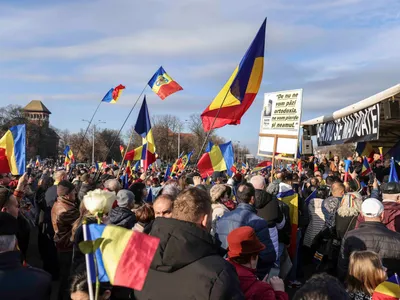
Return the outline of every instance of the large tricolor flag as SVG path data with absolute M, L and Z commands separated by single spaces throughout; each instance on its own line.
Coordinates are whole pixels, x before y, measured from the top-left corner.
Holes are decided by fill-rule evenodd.
M 141 159 L 144 161 L 143 164 L 144 170 L 147 170 L 148 166 L 153 163 L 156 159 L 155 150 L 155 144 L 152 132 L 150 119 L 146 99 L 145 95 L 141 108 L 139 112 L 138 118 L 134 128 L 137 133 L 142 137 L 142 142 L 143 146 L 142 151 L 142 155 Z
M 69 145 L 66 145 L 66 147 L 64 151 L 65 159 L 64 165 L 66 166 L 70 164 L 75 161 L 74 155 Z
M 121 94 L 123 89 L 126 87 L 121 84 L 114 88 L 111 88 L 104 97 L 103 96 L 102 102 L 112 103 L 113 104 L 117 102 Z
M 234 162 L 234 152 L 233 147 L 231 142 L 223 143 L 225 144 L 215 145 L 211 142 L 209 142 L 206 151 L 202 156 L 199 161 L 197 166 L 202 177 L 203 178 L 210 176 L 216 171 L 227 171 L 228 175 L 232 175 L 231 168 Z
M 119 226 L 91 224 L 84 228 L 87 236 L 86 240 L 94 241 L 99 238 L 104 239 L 99 248 L 95 251 L 100 282 L 109 282 L 113 285 L 117 286 L 121 286 L 137 290 L 141 290 L 143 286 L 149 269 L 159 243 L 159 239 L 145 234 L 123 228 Z M 90 268 L 89 275 L 92 282 L 95 282 L 95 273 L 93 255 L 89 255 L 89 260 Z
M 261 83 L 263 74 L 264 56 L 265 37 L 266 29 L 266 19 L 265 19 L 255 38 L 242 59 L 240 63 L 236 68 L 229 79 L 212 102 L 204 111 L 201 116 L 204 130 L 207 131 L 227 125 L 235 125 L 240 124 L 241 117 L 246 112 L 253 102 L 259 90 Z
M 357 152 L 359 156 L 365 156 L 367 157 L 369 162 L 371 162 L 373 161 L 373 157 L 375 153 L 375 152 L 372 145 L 368 142 L 359 142 L 357 143 L 356 152 Z
M 26 158 L 25 154 L 26 148 L 26 125 L 17 125 L 10 128 L 4 135 L 0 140 L 0 173 L 11 173 L 14 175 L 21 175 L 25 173 L 26 163 Z
M 290 254 L 291 258 L 294 258 L 296 254 L 296 249 L 298 222 L 298 194 L 296 193 L 292 190 L 287 190 L 289 191 L 279 192 L 277 195 L 278 200 L 279 200 L 285 203 L 289 206 L 289 211 L 291 226 L 291 239 L 290 246 L 288 250 L 289 254 Z
M 400 282 L 399 277 L 396 273 L 389 278 L 385 281 L 377 286 L 374 291 L 373 294 L 372 299 L 375 300 L 381 300 L 400 299 Z
M 153 76 L 148 83 L 148 84 L 155 93 L 163 100 L 170 95 L 180 90 L 183 90 L 181 86 L 168 75 L 165 71 L 162 66 L 161 66 Z

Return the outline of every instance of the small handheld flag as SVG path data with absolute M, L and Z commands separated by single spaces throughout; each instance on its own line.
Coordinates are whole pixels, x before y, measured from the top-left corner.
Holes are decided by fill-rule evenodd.
M 396 169 L 396 165 L 393 156 L 391 159 L 390 167 L 389 182 L 394 182 L 398 183 L 399 181 Z
M 209 142 L 205 153 L 201 157 L 197 165 L 202 178 L 206 178 L 207 174 L 211 174 L 216 171 L 226 171 L 230 177 L 232 174 L 231 168 L 234 162 L 234 153 L 232 143 L 230 142 L 218 145 L 214 145 L 213 143 Z
M 345 175 L 344 182 L 348 182 L 349 169 L 351 162 L 350 160 L 344 160 L 345 166 Z
M 168 75 L 165 71 L 162 66 L 161 66 L 153 76 L 148 83 L 148 84 L 155 93 L 163 100 L 170 95 L 180 90 L 183 90 L 181 86 Z
M 74 155 L 69 145 L 67 145 L 64 151 L 65 159 L 64 165 L 66 166 L 69 165 L 74 162 L 75 158 L 74 159 Z
M 164 182 L 168 181 L 169 178 L 171 173 L 171 166 L 172 165 L 168 164 L 165 174 L 164 178 Z
M 370 174 L 371 172 L 372 174 L 372 171 L 367 158 L 364 155 L 363 162 L 361 173 L 362 176 L 366 176 Z
M 123 158 L 124 148 L 121 144 L 119 147 L 121 154 L 121 155 Z
M 84 225 L 83 229 L 86 236 L 85 240 L 92 241 L 100 238 L 104 239 L 95 253 L 97 264 L 97 268 L 100 282 L 109 282 L 113 285 L 117 286 L 121 286 L 137 290 L 142 290 L 148 272 L 159 243 L 159 239 L 155 237 L 135 231 L 112 225 L 105 225 L 91 224 L 89 225 Z M 88 274 L 90 271 L 92 282 L 96 278 L 95 273 L 93 254 L 89 254 L 87 258 L 89 267 Z
M 115 104 L 118 100 L 121 94 L 123 89 L 126 87 L 121 84 L 114 88 L 111 88 L 104 97 L 103 96 L 102 102 L 105 102 Z

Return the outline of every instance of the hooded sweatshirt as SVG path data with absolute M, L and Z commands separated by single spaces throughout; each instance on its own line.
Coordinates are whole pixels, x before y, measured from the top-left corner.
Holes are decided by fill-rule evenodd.
M 139 300 L 146 299 L 216 299 L 244 299 L 238 278 L 234 268 L 231 264 L 222 258 L 225 252 L 207 231 L 193 223 L 169 218 L 156 218 L 149 235 L 160 238 L 160 243 L 153 259 L 142 291 L 135 291 L 135 299 Z

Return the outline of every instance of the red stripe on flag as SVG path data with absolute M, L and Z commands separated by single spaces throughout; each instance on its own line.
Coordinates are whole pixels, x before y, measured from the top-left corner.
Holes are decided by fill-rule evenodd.
M 159 239 L 145 234 L 134 231 L 119 261 L 114 280 L 114 285 L 128 287 L 139 291 L 143 288 L 147 274 L 159 243 Z
M 251 105 L 257 95 L 253 93 L 247 93 L 244 97 L 242 103 L 239 105 L 227 107 L 222 107 L 216 119 L 214 124 L 213 129 L 222 127 L 226 125 L 237 125 L 241 123 L 241 118 Z M 219 109 L 209 110 L 208 111 L 208 107 L 201 116 L 203 124 L 204 131 L 208 131 L 210 130 L 215 117 Z
M 208 176 L 208 175 L 212 175 L 214 171 L 211 159 L 209 155 L 209 153 L 204 153 L 200 159 L 197 165 L 202 178 L 204 178 Z
M 8 173 L 12 172 L 10 170 L 8 159 L 6 155 L 6 149 L 2 148 L 0 148 L 0 173 Z
M 163 100 L 170 95 L 180 90 L 182 90 L 182 87 L 175 81 L 173 81 L 168 84 L 162 85 L 158 91 L 158 93 L 157 93 L 162 100 Z

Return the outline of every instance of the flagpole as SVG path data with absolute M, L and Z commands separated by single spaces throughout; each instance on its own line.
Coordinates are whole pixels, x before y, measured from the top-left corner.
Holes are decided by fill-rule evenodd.
M 209 130 L 205 139 L 199 151 L 198 158 L 197 156 L 197 161 L 196 166 L 199 161 L 202 154 L 202 151 L 212 131 L 217 118 L 224 103 L 230 90 L 230 88 L 228 88 L 223 100 L 215 116 L 212 124 L 210 130 Z
M 80 142 L 79 148 L 77 154 L 76 158 L 80 154 L 82 146 L 82 144 L 86 136 L 92 122 L 100 106 L 103 101 L 101 100 L 94 112 L 89 122 L 85 132 Z
M 89 258 L 90 260 L 89 254 L 85 254 L 86 270 L 87 274 L 88 288 L 89 294 L 89 298 L 90 300 L 94 300 L 95 299 L 94 297 L 92 280 L 91 275 L 90 265 Z M 83 226 L 83 231 L 84 241 L 87 241 L 87 223 L 86 219 L 85 219 L 82 226 Z M 95 253 L 92 254 L 95 255 Z
M 143 89 L 132 107 L 122 125 L 112 143 L 105 157 L 106 160 L 107 158 L 107 157 L 110 153 L 115 143 L 119 137 L 121 132 L 130 116 L 133 110 L 137 104 L 139 100 L 143 94 L 148 84 L 147 82 L 145 86 Z M 126 149 L 125 153 L 126 153 L 128 149 Z
M 124 155 L 123 155 L 119 170 L 118 169 L 117 180 L 119 177 L 119 175 L 122 169 L 125 159 L 127 153 L 132 140 L 134 135 L 135 131 L 133 130 L 130 136 L 130 138 L 127 146 L 125 152 L 124 150 Z

